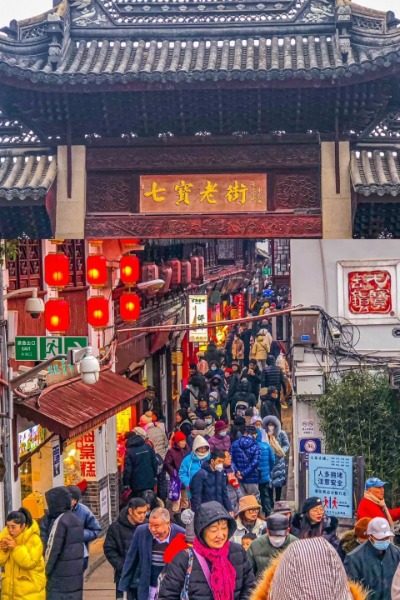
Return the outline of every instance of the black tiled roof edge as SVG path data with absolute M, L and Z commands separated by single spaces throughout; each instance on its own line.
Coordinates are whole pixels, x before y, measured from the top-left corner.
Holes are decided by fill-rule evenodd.
M 351 179 L 353 188 L 357 194 L 367 197 L 376 195 L 381 197 L 384 196 L 390 196 L 395 197 L 400 196 L 400 147 L 382 147 L 372 146 L 369 148 L 363 148 L 352 150 L 351 155 Z
M 46 153 L 42 152 L 33 151 L 3 152 L 0 152 L 0 198 L 10 201 L 15 200 L 29 200 L 39 201 L 45 197 L 56 177 L 57 167 L 55 157 L 50 151 Z

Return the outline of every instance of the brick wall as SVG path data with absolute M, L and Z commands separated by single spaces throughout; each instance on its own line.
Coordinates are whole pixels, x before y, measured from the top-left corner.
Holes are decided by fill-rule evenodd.
M 107 530 L 109 523 L 108 514 L 100 517 L 100 492 L 110 486 L 111 514 L 112 520 L 115 520 L 118 514 L 119 502 L 119 482 L 118 473 L 113 474 L 110 474 L 98 481 L 88 482 L 88 487 L 82 499 L 83 503 L 87 505 L 92 511 L 101 524 L 103 534 Z

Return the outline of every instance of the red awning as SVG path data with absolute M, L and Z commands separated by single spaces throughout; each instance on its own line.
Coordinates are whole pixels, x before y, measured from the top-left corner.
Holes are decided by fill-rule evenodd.
M 110 371 L 101 371 L 98 384 L 92 385 L 86 385 L 80 380 L 74 379 L 60 386 L 48 391 L 44 390 L 38 398 L 33 398 L 16 404 L 17 413 L 59 435 L 64 439 L 72 438 L 98 426 L 121 410 L 142 400 L 145 395 L 144 387 Z

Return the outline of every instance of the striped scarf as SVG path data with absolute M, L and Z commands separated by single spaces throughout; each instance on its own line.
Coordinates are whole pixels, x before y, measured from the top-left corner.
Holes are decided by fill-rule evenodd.
M 273 578 L 270 593 L 268 600 L 352 600 L 345 571 L 339 556 L 332 546 L 324 539 L 320 537 L 297 541 L 291 544 L 282 555 L 282 559 Z

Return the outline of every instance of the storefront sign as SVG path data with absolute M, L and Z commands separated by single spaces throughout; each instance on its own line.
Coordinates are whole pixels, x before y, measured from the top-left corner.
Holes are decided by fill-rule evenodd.
M 15 360 L 20 361 L 33 361 L 46 360 L 61 354 L 67 354 L 68 350 L 72 348 L 85 348 L 88 344 L 88 338 L 83 336 L 73 337 L 46 337 L 38 336 L 32 337 L 22 336 L 24 337 L 17 336 L 15 339 Z
M 61 457 L 60 446 L 58 442 L 57 443 L 53 445 L 52 449 L 53 467 L 53 478 L 55 478 L 59 476 L 61 472 Z
M 350 271 L 348 275 L 349 311 L 354 314 L 386 314 L 390 313 L 392 309 L 391 292 L 391 274 L 386 270 L 375 270 L 373 271 Z
M 207 295 L 189 295 L 188 299 L 189 305 L 189 325 L 201 325 L 206 323 L 208 319 L 208 300 Z M 189 331 L 189 341 L 196 343 L 208 342 L 208 331 L 205 327 L 204 329 L 194 329 Z
M 308 495 L 310 497 L 317 496 L 321 498 L 323 504 L 327 515 L 342 518 L 353 518 L 353 458 L 348 456 L 317 454 L 310 453 L 308 458 L 309 462 Z
M 80 468 L 82 478 L 90 480 L 96 478 L 96 467 L 95 444 L 95 435 L 94 430 L 86 433 L 75 442 L 76 448 L 79 452 Z
M 140 212 L 150 214 L 171 214 L 236 213 L 263 212 L 267 211 L 267 178 L 265 174 L 236 173 L 232 174 L 213 174 L 153 175 L 140 177 Z
M 20 458 L 36 449 L 46 438 L 46 429 L 40 426 L 41 425 L 37 425 L 18 433 L 18 453 Z

